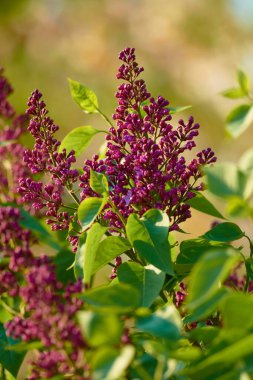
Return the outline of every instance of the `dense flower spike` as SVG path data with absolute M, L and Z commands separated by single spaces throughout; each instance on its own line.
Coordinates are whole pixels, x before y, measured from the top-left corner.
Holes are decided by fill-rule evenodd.
M 93 194 L 89 186 L 89 169 L 105 173 L 109 180 L 111 192 L 110 196 L 114 204 L 125 220 L 133 212 L 137 212 L 141 215 L 150 208 L 154 207 L 166 211 L 170 218 L 171 230 L 178 229 L 179 224 L 191 216 L 190 207 L 187 201 L 196 195 L 195 191 L 202 191 L 203 185 L 197 181 L 202 177 L 201 168 L 205 165 L 215 162 L 216 158 L 210 148 L 199 152 L 193 160 L 187 163 L 184 154 L 196 146 L 194 139 L 198 134 L 199 126 L 191 116 L 186 124 L 182 119 L 178 123 L 178 127 L 174 128 L 170 123 L 172 118 L 170 113 L 169 102 L 159 95 L 155 100 L 147 91 L 145 82 L 137 77 L 144 70 L 136 63 L 134 49 L 127 48 L 121 52 L 119 57 L 123 62 L 119 69 L 117 77 L 127 82 L 120 85 L 116 94 L 118 101 L 118 106 L 113 117 L 118 127 L 111 127 L 107 136 L 107 151 L 105 160 L 98 160 L 97 156 L 85 162 L 84 173 L 80 178 L 83 198 Z M 122 227 L 121 220 L 109 206 L 104 214 L 104 218 L 108 220 L 110 225 L 116 227 Z
M 3 75 L 3 69 L 4 68 L 0 67 L 0 115 L 4 117 L 5 118 L 10 118 L 14 116 L 15 112 L 13 108 L 9 102 L 8 102 L 7 98 L 13 91 L 13 90 L 11 86 L 7 80 Z
M 32 202 L 33 206 L 36 210 L 46 209 L 47 222 L 51 225 L 52 230 L 63 229 L 68 229 L 70 218 L 69 213 L 60 209 L 64 206 L 62 196 L 65 187 L 78 204 L 78 201 L 73 192 L 73 184 L 77 181 L 79 174 L 76 169 L 71 169 L 72 164 L 76 161 L 73 149 L 67 154 L 65 149 L 61 152 L 58 151 L 60 143 L 53 135 L 57 132 L 59 128 L 48 115 L 48 112 L 42 99 L 42 94 L 36 89 L 29 100 L 28 105 L 27 114 L 31 116 L 31 120 L 28 129 L 36 141 L 33 150 L 26 149 L 24 153 L 24 161 L 30 170 L 32 174 L 42 173 L 50 175 L 50 183 L 44 186 L 42 182 L 37 182 L 25 177 L 20 178 L 20 185 L 18 189 L 23 198 L 24 202 Z
M 45 348 L 33 362 L 33 369 L 31 379 L 46 378 L 59 374 L 67 374 L 72 377 L 78 376 L 83 380 L 87 378 L 83 374 L 87 366 L 83 359 L 85 349 L 86 345 L 84 341 L 79 328 L 74 319 L 76 312 L 81 308 L 82 303 L 79 299 L 75 297 L 75 293 L 81 292 L 82 288 L 81 281 L 69 286 L 62 292 L 62 284 L 57 281 L 54 268 L 47 257 L 34 258 L 25 278 L 25 282 L 20 291 L 20 297 L 25 301 L 27 317 L 21 317 L 17 316 L 6 324 L 8 334 L 15 338 L 20 338 L 24 341 L 40 341 Z
M 71 376 L 84 380 L 90 377 L 82 374 L 87 372 L 87 364 L 83 361 L 84 351 L 86 345 L 74 317 L 82 305 L 82 301 L 74 295 L 82 291 L 82 284 L 80 280 L 73 284 L 69 284 L 64 290 L 63 285 L 57 280 L 54 266 L 49 258 L 45 256 L 35 257 L 30 248 L 34 241 L 30 231 L 22 229 L 20 225 L 21 215 L 18 208 L 8 207 L 0 207 L 0 241 L 1 255 L 0 278 L 1 282 L 0 289 L 0 295 L 15 297 L 25 303 L 24 315 L 17 315 L 6 324 L 7 333 L 14 338 L 19 338 L 26 342 L 35 340 L 42 343 L 44 350 L 33 363 L 32 379 L 49 378 L 51 374 L 67 373 Z M 54 358 L 61 357 L 61 365 L 54 367 L 53 365 L 48 367 L 46 358 Z
M 0 150 L 0 198 L 1 202 L 8 202 L 15 201 L 18 203 L 22 202 L 17 192 L 17 189 L 20 177 L 30 177 L 30 172 L 26 165 L 23 161 L 24 149 L 20 142 L 20 138 L 24 134 L 29 118 L 27 115 L 15 115 L 14 109 L 8 101 L 7 98 L 13 91 L 11 86 L 7 80 L 3 75 L 3 69 L 0 68 L 0 123 L 4 127 L 0 132 L 0 139 L 1 143 Z

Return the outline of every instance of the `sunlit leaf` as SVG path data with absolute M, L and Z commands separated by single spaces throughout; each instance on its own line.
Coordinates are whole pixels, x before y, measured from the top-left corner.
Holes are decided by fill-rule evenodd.
M 78 82 L 71 79 L 69 79 L 70 88 L 72 97 L 85 113 L 97 113 L 99 112 L 98 107 L 98 102 L 97 98 L 95 94 L 92 90 Z
M 98 130 L 89 125 L 84 126 L 78 127 L 72 130 L 66 135 L 62 141 L 59 149 L 61 150 L 66 149 L 67 155 L 71 150 L 75 150 L 75 155 L 76 157 L 80 155 L 86 148 L 91 141 L 92 138 L 98 133 L 104 132 L 100 130 Z
M 106 198 L 90 197 L 85 199 L 84 199 L 79 206 L 78 211 L 78 218 L 80 222 L 83 229 L 85 229 L 89 227 L 99 214 L 102 210 L 106 202 Z
M 187 306 L 189 310 L 193 311 L 206 303 L 217 293 L 220 288 L 221 284 L 226 278 L 236 263 L 241 262 L 241 257 L 238 252 L 232 249 L 222 248 L 209 251 L 198 260 L 191 274 L 189 285 L 189 295 L 187 299 Z
M 91 168 L 90 173 L 90 186 L 92 190 L 101 195 L 105 193 L 106 194 L 108 193 L 109 189 L 109 187 L 107 179 L 105 175 L 101 173 L 94 172 Z
M 245 233 L 241 230 L 239 226 L 234 223 L 228 222 L 223 222 L 225 223 L 220 223 L 215 226 L 210 230 L 205 233 L 202 237 L 207 240 L 211 240 L 221 242 L 228 242 L 232 241 L 237 240 L 245 236 Z
M 187 203 L 193 208 L 204 213 L 215 217 L 224 219 L 224 217 L 222 215 L 208 199 L 204 197 L 204 195 L 198 192 L 197 192 L 195 197 L 191 198 L 192 199 L 187 200 Z
M 252 124 L 253 120 L 253 106 L 248 104 L 245 104 L 238 106 L 231 111 L 228 115 L 226 121 L 226 129 L 229 134 L 233 137 L 235 138 L 239 136 Z
M 245 94 L 243 95 L 248 95 L 250 90 L 250 79 L 249 77 L 243 70 L 239 69 L 237 71 L 237 77 L 238 83 L 242 92 Z
M 134 262 L 127 262 L 120 265 L 117 272 L 119 281 L 127 283 L 132 285 L 136 287 L 140 291 L 141 295 L 141 306 L 148 307 L 151 305 L 158 295 L 163 286 L 164 281 L 165 277 L 165 273 L 156 268 L 151 265 L 146 267 Z
M 238 99 L 244 97 L 245 95 L 244 90 L 243 92 L 241 88 L 233 88 L 226 90 L 221 93 L 221 95 L 227 98 L 234 99 Z

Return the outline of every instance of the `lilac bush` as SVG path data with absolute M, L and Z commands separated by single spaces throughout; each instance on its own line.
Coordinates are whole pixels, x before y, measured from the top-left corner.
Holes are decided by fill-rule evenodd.
M 0 188 L 1 192 L 0 217 L 0 333 L 3 341 L 0 345 L 1 376 L 4 380 L 18 378 L 19 367 L 28 351 L 31 357 L 26 365 L 26 379 L 121 380 L 131 379 L 186 380 L 233 379 L 245 373 L 252 377 L 253 327 L 248 314 L 252 308 L 252 241 L 237 225 L 227 221 L 215 222 L 209 231 L 196 239 L 184 239 L 178 243 L 182 223 L 191 216 L 191 207 L 224 221 L 223 215 L 202 195 L 206 185 L 204 175 L 212 182 L 212 173 L 217 171 L 215 153 L 209 148 L 200 151 L 191 159 L 185 159 L 196 145 L 195 140 L 199 133 L 199 126 L 192 117 L 172 123 L 173 110 L 168 101 L 161 96 L 153 99 L 140 75 L 143 71 L 136 61 L 134 49 L 126 48 L 118 55 L 121 62 L 117 76 L 121 83 L 116 94 L 118 105 L 111 120 L 100 110 L 96 96 L 91 90 L 77 82 L 69 81 L 73 98 L 86 113 L 98 113 L 110 124 L 107 132 L 105 156 L 96 155 L 85 161 L 82 169 L 76 168 L 76 157 L 83 147 L 75 148 L 75 144 L 86 146 L 96 131 L 91 126 L 75 128 L 60 142 L 55 135 L 59 128 L 50 117 L 41 93 L 37 90 L 32 93 L 25 115 L 17 115 L 8 100 L 12 88 L 0 70 L 0 117 L 2 129 L 0 133 Z M 94 280 L 99 270 L 108 266 L 113 270 L 101 287 Z M 245 237 L 250 245 L 250 256 L 244 254 L 243 246 L 235 249 L 232 243 Z M 26 148 L 22 143 L 28 131 L 35 140 L 33 149 Z M 231 344 L 231 331 L 238 331 L 234 338 Z

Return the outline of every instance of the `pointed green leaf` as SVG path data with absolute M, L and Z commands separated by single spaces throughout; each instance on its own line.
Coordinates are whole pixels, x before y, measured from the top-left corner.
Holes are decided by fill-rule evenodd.
M 184 323 L 191 323 L 197 321 L 199 321 L 208 317 L 215 311 L 217 311 L 218 306 L 221 302 L 223 300 L 228 296 L 229 292 L 229 290 L 225 288 L 220 288 L 211 297 L 207 299 L 207 301 L 202 304 L 198 307 L 189 315 L 184 319 Z
M 137 328 L 140 330 L 151 334 L 158 338 L 172 340 L 177 340 L 180 338 L 181 332 L 182 323 L 181 318 L 179 314 L 174 305 L 164 305 L 162 308 L 158 309 L 155 313 L 151 315 L 146 317 L 142 317 L 138 318 L 137 324 Z
M 244 95 L 248 95 L 250 90 L 250 81 L 249 77 L 243 70 L 239 69 L 237 71 L 237 78 L 240 88 L 244 94 Z
M 133 286 L 128 284 L 122 283 L 117 283 L 110 286 L 102 286 L 86 291 L 81 298 L 86 302 L 95 308 L 101 311 L 105 311 L 123 314 L 133 311 L 140 305 L 140 292 Z
M 131 214 L 128 219 L 126 227 L 127 235 L 128 239 L 143 259 L 147 260 L 147 262 L 167 273 L 173 274 L 170 247 L 168 240 L 169 221 L 167 215 L 159 210 L 151 209 L 143 215 L 141 220 L 137 214 Z
M 83 229 L 84 229 L 88 228 L 100 213 L 102 210 L 106 202 L 106 198 L 91 197 L 87 198 L 82 201 L 78 208 L 78 218 L 80 222 Z
M 141 302 L 140 306 L 149 307 L 154 301 L 159 294 L 163 286 L 165 277 L 165 273 L 156 268 L 151 265 L 146 267 L 134 262 L 127 262 L 120 265 L 117 272 L 119 281 L 127 283 L 132 285 L 136 287 L 141 293 Z
M 105 175 L 101 173 L 94 172 L 91 168 L 90 173 L 90 186 L 92 189 L 92 190 L 101 195 L 105 193 L 106 194 L 108 194 L 109 190 L 109 187 L 107 179 Z
M 37 236 L 42 243 L 44 243 L 52 248 L 56 250 L 61 250 L 63 247 L 55 238 L 45 227 L 42 222 L 33 216 L 27 211 L 23 209 L 19 208 L 21 217 L 20 221 L 20 225 L 23 227 L 28 229 L 33 232 L 35 236 Z
M 98 102 L 97 98 L 95 94 L 92 90 L 78 82 L 71 79 L 69 79 L 70 88 L 71 92 L 71 95 L 74 100 L 81 108 L 85 113 L 98 113 Z
M 241 98 L 245 96 L 245 93 L 243 92 L 241 88 L 232 88 L 227 90 L 226 90 L 221 93 L 222 96 L 232 99 L 237 99 Z
M 194 311 L 210 300 L 217 293 L 221 286 L 221 284 L 226 278 L 236 263 L 241 262 L 241 257 L 239 253 L 232 249 L 221 248 L 209 251 L 198 260 L 192 271 L 189 283 L 189 295 L 187 299 L 187 306 L 190 311 Z
M 61 150 L 66 149 L 67 154 L 72 150 L 76 151 L 75 152 L 75 156 L 78 157 L 86 148 L 91 141 L 92 138 L 98 133 L 104 132 L 105 131 L 98 130 L 89 125 L 84 126 L 78 127 L 72 130 L 66 135 L 62 141 L 59 149 Z
M 232 241 L 237 240 L 245 236 L 244 232 L 241 230 L 239 226 L 233 223 L 229 222 L 226 222 L 218 224 L 210 230 L 205 233 L 202 237 L 207 240 L 211 240 L 221 242 L 228 242 Z
M 169 106 L 170 114 L 173 114 L 185 111 L 186 110 L 192 108 L 192 105 L 186 105 L 186 106 L 170 107 Z
M 231 111 L 228 115 L 226 121 L 226 129 L 231 136 L 235 138 L 239 136 L 252 124 L 253 120 L 253 106 L 252 106 L 248 104 L 245 104 L 238 106 Z
M 214 194 L 222 198 L 227 198 L 233 196 L 237 196 L 244 197 L 245 190 L 245 186 L 247 183 L 247 179 L 243 173 L 239 171 L 236 165 L 232 162 L 223 163 L 217 164 L 211 167 L 205 168 L 204 171 L 206 175 L 208 190 Z
M 75 255 L 74 266 L 74 271 L 75 277 L 76 279 L 81 278 L 83 278 L 83 272 L 84 256 L 84 252 L 83 248 L 81 251 L 82 246 L 85 244 L 87 237 L 87 231 L 84 231 L 79 238 L 78 246 L 77 251 Z
M 123 324 L 117 315 L 110 313 L 96 313 L 92 311 L 82 311 L 77 314 L 80 327 L 83 335 L 88 344 L 94 347 L 98 347 L 102 345 L 109 345 L 120 344 L 120 339 L 123 332 Z
M 58 281 L 63 282 L 61 283 L 66 284 L 70 282 L 74 282 L 75 280 L 73 269 L 69 269 L 71 265 L 72 265 L 74 260 L 72 252 L 66 249 L 59 251 L 55 257 L 53 258 L 53 262 L 55 266 L 55 270 L 56 276 Z
M 239 161 L 238 165 L 240 169 L 240 170 L 245 171 L 248 173 L 253 172 L 253 149 L 251 148 L 252 149 L 248 149 L 242 156 Z
M 26 353 L 18 353 L 14 352 L 11 348 L 15 346 L 18 342 L 7 336 L 3 325 L 1 323 L 0 325 L 0 362 L 3 366 L 5 368 L 15 377 L 17 376 L 20 367 L 23 361 L 25 354 Z
M 180 245 L 180 251 L 177 257 L 175 266 L 175 270 L 177 274 L 184 277 L 188 275 L 192 269 L 194 265 L 201 257 L 203 255 L 208 251 L 212 249 L 223 248 L 228 246 L 223 244 L 225 243 L 220 243 L 212 241 L 208 241 L 199 237 L 198 239 L 194 239 L 184 240 Z
M 242 360 L 248 356 L 253 354 L 253 334 L 249 334 L 249 335 L 242 338 L 213 352 L 213 354 L 209 355 L 205 358 L 184 371 L 192 379 L 202 379 L 207 380 L 216 378 L 215 373 L 218 369 L 220 370 L 225 367 L 225 369 L 228 365 L 233 366 L 242 362 Z M 233 376 L 232 379 L 235 379 Z
M 204 197 L 204 195 L 199 192 L 196 192 L 196 196 L 188 200 L 187 203 L 193 208 L 206 214 L 219 218 L 224 219 L 224 218 L 222 215 L 208 199 Z
M 93 369 L 93 380 L 116 380 L 123 379 L 123 375 L 125 371 L 132 361 L 134 357 L 135 351 L 134 347 L 130 345 L 125 345 L 120 351 L 112 347 L 102 347 L 96 351 L 91 360 L 91 364 Z
M 234 294 L 230 294 L 222 303 L 220 307 L 224 328 L 229 329 L 242 329 L 246 330 L 253 327 L 253 321 L 251 317 L 248 316 L 252 315 L 253 307 L 253 299 L 251 295 L 247 294 L 239 293 Z
M 119 256 L 128 250 L 131 249 L 131 245 L 127 239 L 119 236 L 110 236 L 105 239 L 99 243 L 96 253 L 92 268 L 92 274 L 96 273 L 97 271 L 107 264 L 112 260 Z
M 84 253 L 83 254 L 83 261 L 84 259 L 83 266 L 83 281 L 88 284 L 90 282 L 92 274 L 93 274 L 93 267 L 96 257 L 96 252 L 100 242 L 105 233 L 107 229 L 107 227 L 102 226 L 98 223 L 94 223 L 88 232 L 86 241 L 79 250 Z

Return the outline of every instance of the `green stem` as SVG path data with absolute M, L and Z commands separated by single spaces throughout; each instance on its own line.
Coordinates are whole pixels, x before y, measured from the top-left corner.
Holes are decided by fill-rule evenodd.
M 110 126 L 110 127 L 114 127 L 114 126 L 108 117 L 98 108 L 99 109 L 97 109 L 100 114 L 103 118 Z
M 246 270 L 246 278 L 244 288 L 244 292 L 247 292 L 248 290 L 249 285 L 250 275 L 248 271 L 247 267 L 245 264 Z M 245 236 L 249 242 L 250 248 L 250 259 L 252 259 L 253 257 L 253 244 L 249 237 L 246 234 Z
M 124 219 L 120 213 L 118 211 L 113 202 L 109 199 L 108 198 L 108 203 L 109 203 L 113 211 L 120 219 L 124 227 L 126 226 L 126 223 Z

